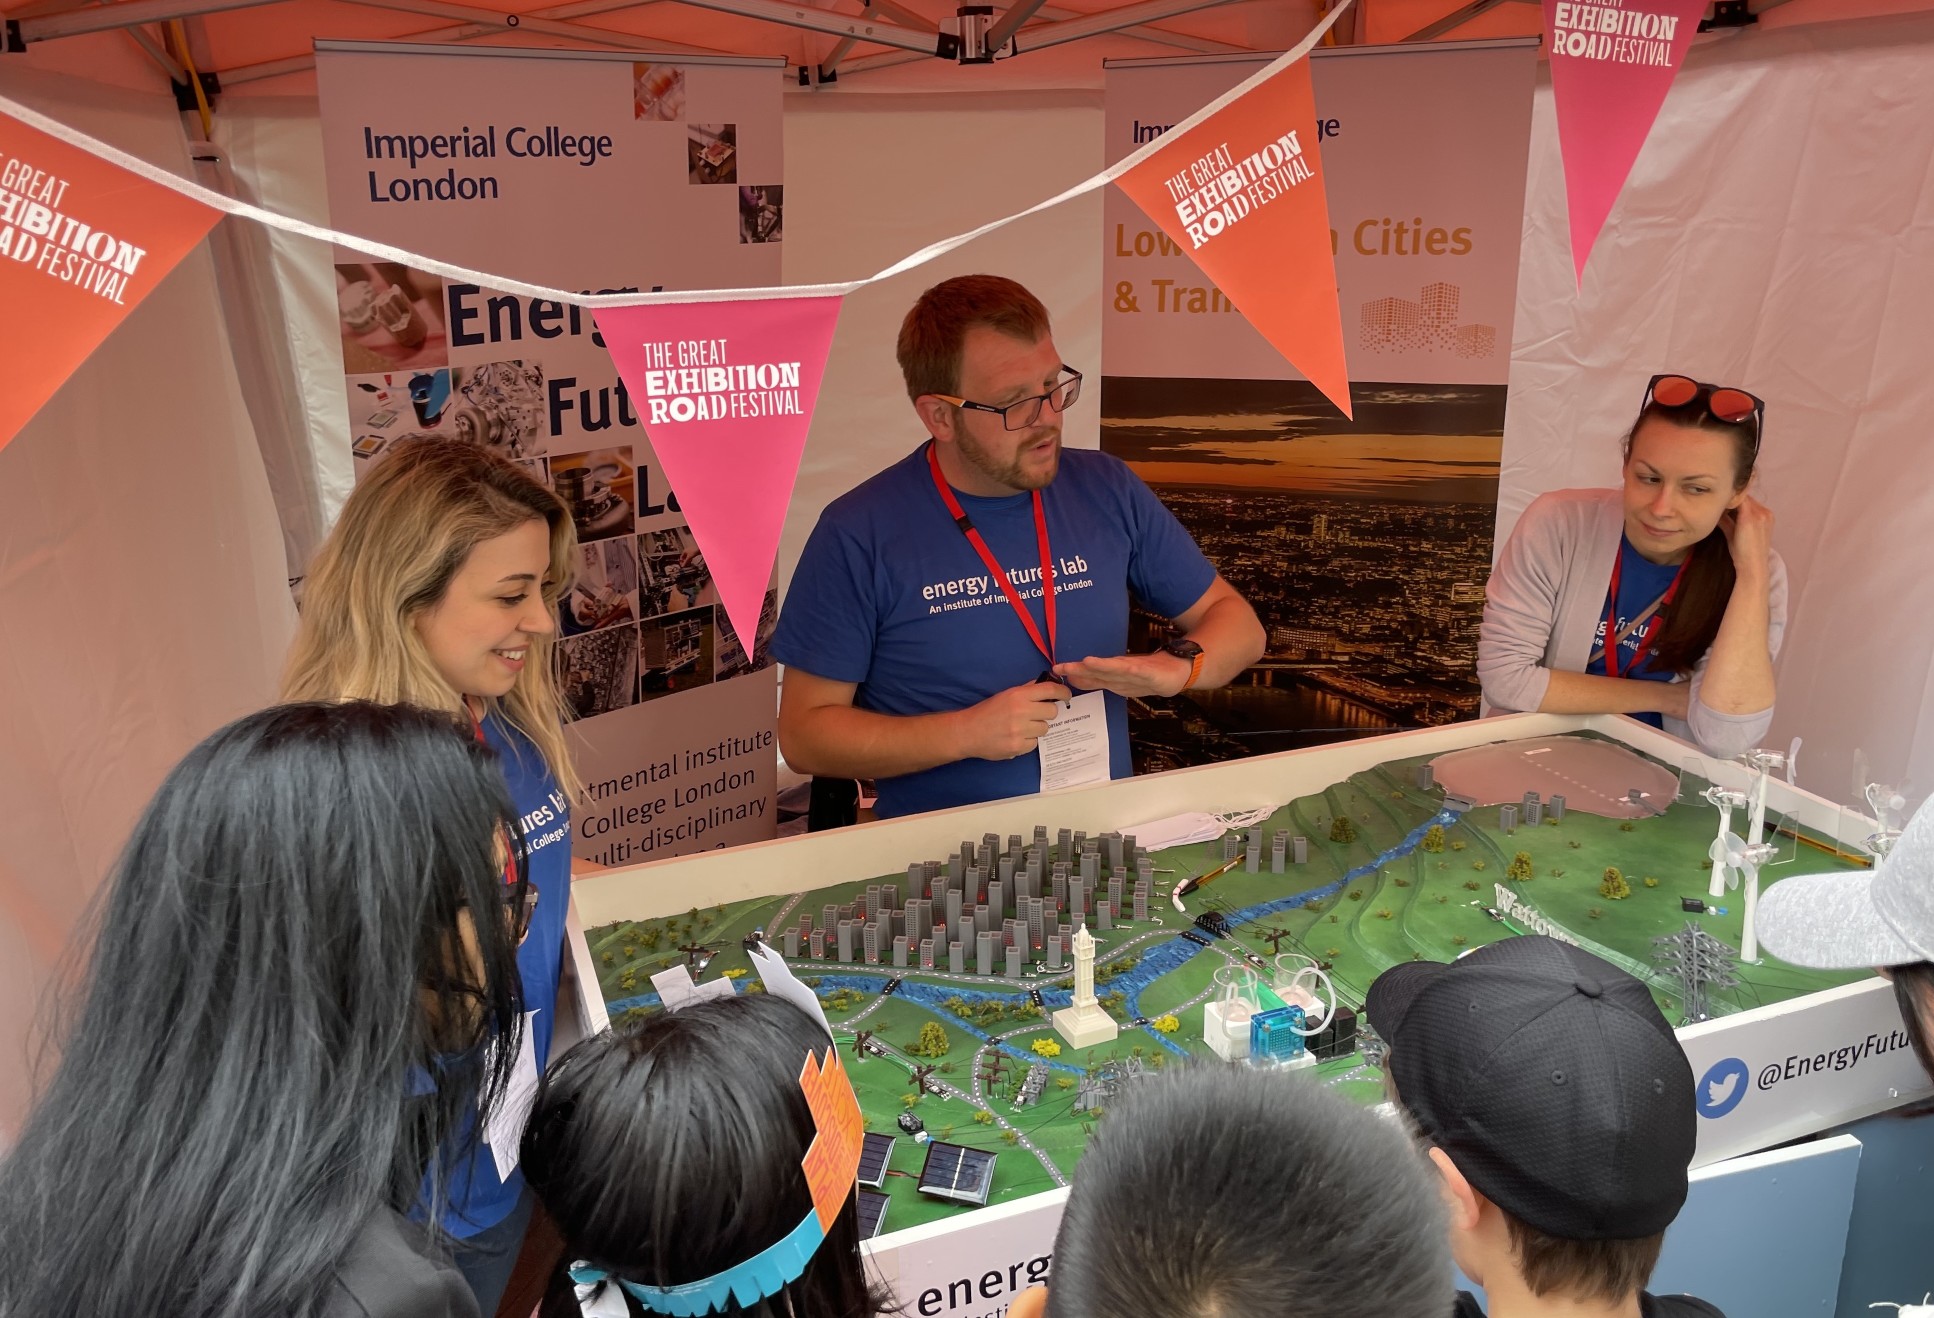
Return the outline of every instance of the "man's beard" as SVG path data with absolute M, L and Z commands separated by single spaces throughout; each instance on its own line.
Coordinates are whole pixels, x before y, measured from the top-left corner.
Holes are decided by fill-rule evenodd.
M 1019 450 L 1006 465 L 996 464 L 982 445 L 962 428 L 957 431 L 956 444 L 961 457 L 979 472 L 1002 485 L 1018 491 L 1026 491 L 1044 488 L 1051 483 L 1058 472 L 1059 435 L 1054 440 L 1054 460 L 1042 474 L 1031 474 L 1023 470 L 1022 458 L 1032 451 L 1033 445 Z

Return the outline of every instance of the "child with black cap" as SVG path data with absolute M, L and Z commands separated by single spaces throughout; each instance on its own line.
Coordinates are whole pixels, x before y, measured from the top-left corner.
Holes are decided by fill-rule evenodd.
M 1399 1104 L 1418 1125 L 1450 1203 L 1452 1252 L 1463 1272 L 1484 1287 L 1493 1318 L 1562 1314 L 1615 1318 L 1721 1318 L 1719 1309 L 1689 1296 L 1656 1297 L 1645 1291 L 1666 1230 L 1684 1203 L 1695 1140 L 1694 1076 L 1675 1037 L 1644 984 L 1594 955 L 1546 936 L 1520 936 L 1476 949 L 1452 964 L 1408 963 L 1385 972 L 1370 986 L 1365 1015 L 1390 1048 L 1385 1066 Z M 1459 1292 L 1454 1318 L 1485 1318 L 1474 1296 Z

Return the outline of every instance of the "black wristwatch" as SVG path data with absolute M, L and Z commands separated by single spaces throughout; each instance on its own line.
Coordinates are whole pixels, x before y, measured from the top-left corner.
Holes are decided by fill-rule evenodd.
M 1189 676 L 1182 690 L 1189 690 L 1199 679 L 1203 664 L 1204 651 L 1200 644 L 1186 637 L 1169 639 L 1159 648 L 1164 652 L 1189 662 L 1191 666 Z

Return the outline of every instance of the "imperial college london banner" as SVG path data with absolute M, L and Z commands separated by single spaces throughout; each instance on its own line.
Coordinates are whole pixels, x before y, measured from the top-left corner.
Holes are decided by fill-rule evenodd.
M 1354 421 L 1345 417 L 1253 327 L 1219 287 L 1127 197 L 1111 189 L 1104 200 L 1102 447 L 1127 461 L 1180 517 L 1224 576 L 1254 603 L 1269 636 L 1264 658 L 1227 688 L 1143 703 L 1132 717 L 1141 772 L 1476 716 L 1474 657 L 1491 549 L 1516 289 L 1536 49 L 1530 41 L 1315 51 L 1310 63 Z M 1106 75 L 1106 150 L 1117 160 L 1256 71 L 1267 56 L 1111 62 Z
M 560 607 L 560 666 L 578 764 L 590 794 L 573 817 L 575 854 L 615 866 L 773 836 L 776 679 L 767 651 L 777 606 L 770 582 L 751 633 L 733 628 L 701 551 L 590 312 L 459 284 L 341 250 L 336 268 L 351 444 L 359 476 L 401 437 L 429 433 L 481 444 L 523 464 L 571 508 L 581 543 L 576 586 Z M 778 285 L 784 226 L 779 62 L 319 42 L 318 74 L 332 222 L 345 231 L 515 279 L 589 292 Z

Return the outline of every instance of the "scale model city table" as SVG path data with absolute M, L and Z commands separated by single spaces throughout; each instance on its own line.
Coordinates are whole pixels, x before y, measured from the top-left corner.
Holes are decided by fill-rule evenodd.
M 756 986 L 744 940 L 761 936 L 823 1000 L 873 1134 L 862 1173 L 869 1228 L 892 1231 L 953 1219 L 965 1227 L 980 1206 L 1010 1204 L 1065 1186 L 1114 1092 L 1139 1073 L 1216 1060 L 1203 1025 L 1223 967 L 1251 967 L 1270 986 L 1278 963 L 1320 965 L 1336 988 L 1337 1015 L 1296 1060 L 1312 1078 L 1369 1103 L 1381 1099 L 1377 1044 L 1355 1022 L 1371 979 L 1400 961 L 1447 960 L 1481 944 L 1535 930 L 1577 942 L 1645 980 L 1680 1033 L 1701 1083 L 1701 1163 L 1750 1151 L 1896 1105 L 1925 1091 L 1884 983 L 1869 975 L 1806 971 L 1771 959 L 1739 960 L 1745 893 L 1712 888 L 1720 812 L 1706 789 L 1751 790 L 1756 775 L 1625 718 L 1516 715 L 1273 755 L 669 860 L 581 879 L 573 891 L 584 940 L 573 948 L 587 1021 L 663 1011 L 653 975 Z M 1865 867 L 1869 819 L 1775 779 L 1768 782 L 1761 887 L 1792 874 Z M 1268 813 L 1241 833 L 1148 853 L 1132 836 L 1136 826 L 1188 811 Z M 1073 1007 L 1076 938 L 1092 950 L 1093 993 L 1118 1028 L 1112 1041 L 1077 1048 L 1053 1017 Z M 1234 866 L 1175 903 L 1174 885 L 1222 868 Z

